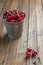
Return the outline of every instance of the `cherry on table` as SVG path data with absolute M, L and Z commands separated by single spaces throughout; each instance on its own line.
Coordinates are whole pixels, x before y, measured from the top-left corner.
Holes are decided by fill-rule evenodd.
M 27 51 L 30 52 L 32 51 L 32 48 L 27 48 Z
M 32 57 L 35 57 L 37 55 L 37 51 L 33 50 L 32 53 Z
M 30 58 L 31 54 L 30 52 L 26 52 L 26 57 L 29 58 Z

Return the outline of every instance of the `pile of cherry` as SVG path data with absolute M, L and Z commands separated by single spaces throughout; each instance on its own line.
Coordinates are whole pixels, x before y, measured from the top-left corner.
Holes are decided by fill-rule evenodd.
M 27 48 L 26 55 L 27 58 L 33 57 L 32 58 L 36 56 L 37 55 L 37 51 L 36 50 L 32 50 L 32 48 Z
M 6 10 L 3 15 L 3 18 L 8 22 L 19 22 L 23 20 L 24 20 L 25 16 L 25 14 L 26 13 L 15 10 Z

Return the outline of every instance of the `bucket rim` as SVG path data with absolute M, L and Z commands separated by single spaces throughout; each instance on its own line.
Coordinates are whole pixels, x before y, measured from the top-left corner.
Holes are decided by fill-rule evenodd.
M 22 22 L 24 21 L 16 22 L 7 22 L 5 19 L 4 22 L 11 24 L 18 24 Z

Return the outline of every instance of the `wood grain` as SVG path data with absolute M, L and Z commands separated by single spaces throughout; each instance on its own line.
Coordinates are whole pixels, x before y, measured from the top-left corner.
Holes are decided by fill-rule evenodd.
M 4 65 L 12 65 L 13 64 L 14 65 L 15 63 L 16 54 L 17 50 L 18 47 L 17 47 L 19 43 L 19 40 L 13 40 L 15 41 L 10 40 L 10 44 L 8 45 L 7 52 L 5 60 Z M 15 5 L 12 5 L 14 4 L 14 0 L 13 2 L 13 4 L 12 4 L 11 8 L 12 10 L 12 6 L 14 8 L 15 8 L 17 9 L 18 5 L 17 3 L 15 6 L 15 7 L 13 6 Z M 17 2 L 18 3 L 18 0 L 17 1 L 15 0 L 15 2 Z M 20 3 L 22 2 L 19 2 L 19 4 Z
M 32 49 L 36 50 L 36 21 L 37 23 L 36 16 L 36 7 L 35 0 L 30 0 L 30 12 L 29 25 L 29 30 L 28 43 L 28 47 L 32 48 Z M 27 65 L 30 64 L 28 65 L 33 65 L 33 63 L 35 60 L 34 58 L 34 60 L 30 57 L 31 58 L 27 61 Z
M 12 46 L 12 44 L 13 42 L 12 41 L 11 42 L 10 41 L 3 38 L 0 43 L 0 46 L 1 48 L 0 48 L 0 51 L 2 51 L 2 54 L 0 55 L 0 64 L 2 64 L 3 65 L 4 62 L 6 57 L 6 56 L 8 57 L 11 55 L 9 54 Z M 3 25 L 3 30 L 1 32 L 5 33 L 6 31 L 5 28 L 4 28 L 5 26 L 3 25 L 3 23 L 1 23 Z M 9 50 L 8 53 L 7 53 L 7 50 Z M 11 43 L 11 47 L 9 43 Z M 4 43 L 4 41 L 7 41 Z M 7 45 L 8 45 L 8 48 L 7 48 Z M 7 56 L 7 55 L 9 55 L 9 56 Z M 17 6 L 17 3 L 16 6 Z M 6 5 L 7 6 L 7 4 Z M 14 8 L 16 8 L 14 7 Z M 4 39 L 4 41 L 3 40 Z M 8 54 L 6 55 L 6 54 Z M 2 26 L 1 26 L 2 27 Z M 2 29 L 2 28 L 1 28 Z M 15 44 L 15 43 L 14 43 Z M 8 44 L 9 44 L 9 45 Z M 10 47 L 9 46 L 10 46 Z M 16 47 L 16 46 L 15 46 Z M 2 49 L 2 50 L 1 49 Z M 12 53 L 11 53 L 12 54 Z
M 9 9 L 17 9 L 21 11 L 24 11 L 26 14 L 25 21 L 24 19 L 23 26 L 23 30 L 21 38 L 18 40 L 13 40 L 8 38 L 7 35 L 1 39 L 0 40 L 0 65 L 34 65 L 34 62 L 36 62 L 36 65 L 43 65 L 43 0 L 12 0 L 12 3 L 12 4 L 11 4 Z M 27 60 L 25 58 L 25 54 L 27 47 L 31 47 L 33 49 L 38 51 L 38 55 L 34 58 L 29 57 L 31 58 Z M 0 36 L 2 34 L 1 31 L 1 30 L 3 27 L 1 29 L 2 24 L 1 26 L 2 23 L 0 21 L 0 34 L 1 32 Z M 8 5 L 9 4 L 10 4 L 11 3 L 10 0 L 9 1 L 9 2 L 8 4 L 8 0 L 7 1 L 5 9 Z M 6 31 L 4 28 L 2 32 L 5 33 Z
M 4 62 L 5 54 L 6 56 L 6 51 L 8 44 L 8 39 L 9 38 L 5 37 L 4 38 L 0 40 L 0 64 Z
M 1 12 L 5 3 L 6 3 L 6 0 L 2 1 L 4 0 L 1 0 L 0 3 L 0 14 L 1 16 Z
M 21 39 L 19 39 L 19 41 L 17 51 L 17 55 L 15 61 L 15 65 L 21 65 L 19 64 L 26 65 L 27 65 L 27 60 L 25 58 L 25 54 L 27 46 L 27 34 L 28 22 L 28 18 L 30 17 L 26 16 L 25 21 L 24 19 L 23 31 Z M 30 1 L 24 0 L 24 2 L 23 11 L 27 14 L 25 15 L 29 14 L 30 11 L 28 10 L 29 2 Z M 25 8 L 26 8 L 26 9 L 25 10 Z M 28 13 L 28 11 L 29 11 L 29 12 Z
M 36 1 L 36 5 L 37 17 L 37 35 L 38 39 L 39 51 L 41 61 L 41 65 L 43 65 L 43 49 L 42 51 L 43 47 L 43 43 L 42 45 L 43 41 L 43 16 L 42 5 L 41 0 L 39 1 L 40 0 Z

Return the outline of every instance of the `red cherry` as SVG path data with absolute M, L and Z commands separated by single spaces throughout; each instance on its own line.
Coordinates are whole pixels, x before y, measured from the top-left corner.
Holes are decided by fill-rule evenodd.
M 26 57 L 29 58 L 30 58 L 31 54 L 30 52 L 26 52 Z
M 9 12 L 10 11 L 6 10 L 3 15 L 4 16 L 6 17 Z
M 19 16 L 20 14 L 20 17 L 25 17 L 25 13 L 24 12 L 20 12 Z
M 15 22 L 14 18 L 13 20 L 10 20 L 10 22 Z
M 18 20 L 19 18 L 19 16 L 17 15 L 15 15 L 14 20 Z
M 37 51 L 34 51 L 33 49 L 32 53 L 32 57 L 36 56 L 37 55 Z
M 13 14 L 9 12 L 8 15 L 11 16 Z
M 9 16 L 9 19 L 12 19 L 12 16 Z
M 8 14 L 7 18 L 10 19 L 14 19 L 14 16 L 12 15 L 9 16 Z
M 24 19 L 21 17 L 20 16 L 19 21 L 22 21 Z
M 6 14 L 9 13 L 9 10 L 6 10 L 5 12 Z
M 12 15 L 12 19 L 13 18 L 16 16 Z
M 7 11 L 5 11 L 6 16 L 10 14 L 8 9 Z
M 22 13 L 20 16 L 21 17 L 25 17 L 25 14 Z
M 15 20 L 15 22 L 18 22 L 18 20 Z
M 27 48 L 27 51 L 30 52 L 33 50 L 31 48 Z
M 6 14 L 6 18 L 7 17 L 10 15 Z
M 7 17 L 8 21 L 10 18 L 8 15 Z

